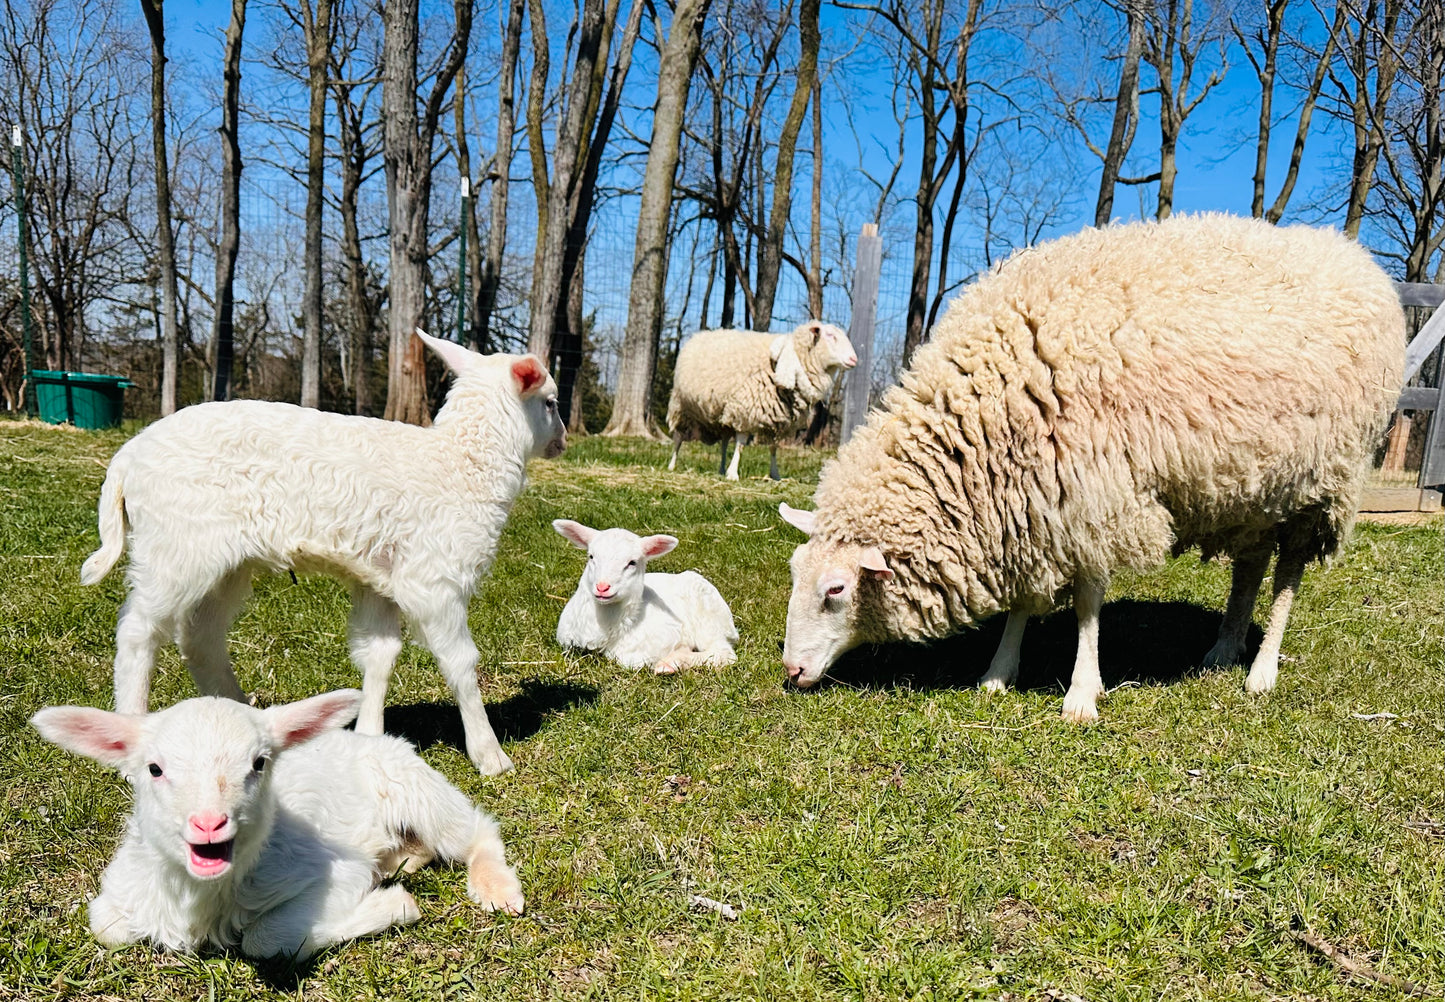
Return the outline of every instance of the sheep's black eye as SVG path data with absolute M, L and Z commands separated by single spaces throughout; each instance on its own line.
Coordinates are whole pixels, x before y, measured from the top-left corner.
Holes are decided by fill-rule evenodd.
M 162 769 L 157 763 L 150 763 L 148 766 L 148 770 L 153 777 L 160 777 L 164 774 Z
M 827 596 L 831 597 L 835 597 L 841 594 L 845 590 L 845 586 L 841 584 L 837 584 L 828 588 L 827 592 Z
M 258 756 L 253 762 L 253 771 L 260 774 L 264 769 L 267 763 L 267 759 L 263 756 Z

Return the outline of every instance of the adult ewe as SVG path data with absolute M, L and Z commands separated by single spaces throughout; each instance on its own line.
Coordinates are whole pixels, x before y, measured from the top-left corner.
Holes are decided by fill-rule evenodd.
M 468 755 L 483 774 L 497 774 L 512 767 L 488 721 L 475 674 L 478 653 L 467 626 L 468 604 L 479 578 L 489 569 L 503 525 L 522 486 L 528 457 L 558 455 L 565 447 L 565 431 L 557 413 L 555 384 L 535 356 L 482 355 L 418 332 L 455 374 L 447 399 L 430 428 L 261 401 L 210 403 L 186 408 L 150 426 L 122 446 L 109 465 L 99 502 L 100 548 L 85 561 L 80 579 L 90 585 L 104 577 L 121 555 L 129 526 L 129 587 L 116 629 L 115 702 L 120 713 L 146 713 L 156 648 L 168 636 L 174 636 L 200 693 L 245 699 L 231 668 L 224 636 L 251 590 L 253 574 L 291 569 L 331 574 L 351 583 L 350 653 L 365 678 L 357 731 L 380 735 L 388 680 L 401 646 L 401 616 L 433 654 L 461 709 Z
M 784 663 L 795 684 L 812 686 L 847 649 L 864 642 L 942 637 L 1002 610 L 1016 614 L 986 683 L 1009 681 L 1025 616 L 1049 611 L 1056 596 L 1071 590 L 1079 622 L 1079 650 L 1062 714 L 1074 722 L 1096 719 L 1098 615 L 1107 582 L 1117 568 L 1147 568 L 1190 546 L 1234 557 L 1232 592 L 1212 661 L 1237 660 L 1270 554 L 1278 550 L 1270 624 L 1245 686 L 1254 693 L 1274 686 L 1282 631 L 1306 562 L 1333 555 L 1348 533 L 1370 459 L 1398 394 L 1403 352 L 1403 316 L 1390 281 L 1361 248 L 1334 232 L 1205 214 L 1089 231 L 1018 253 L 955 300 L 901 381 L 822 473 L 814 513 L 782 508 L 783 517 L 812 537 L 794 553 Z
M 779 479 L 776 456 L 778 439 L 796 430 L 812 411 L 813 405 L 828 398 L 841 372 L 857 365 L 856 353 L 846 334 L 838 327 L 812 319 L 788 334 L 776 335 L 734 330 L 703 331 L 693 335 L 678 353 L 667 417 L 675 443 L 668 470 L 674 469 L 683 439 L 695 431 L 706 443 L 721 441 L 719 475 L 723 475 L 729 440 L 737 440 L 730 465 L 726 465 L 726 479 L 737 480 L 740 454 L 745 435 L 763 436 L 770 444 L 770 478 Z

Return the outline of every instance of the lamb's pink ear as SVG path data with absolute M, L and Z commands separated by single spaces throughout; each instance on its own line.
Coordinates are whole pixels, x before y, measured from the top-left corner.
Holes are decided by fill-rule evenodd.
M 545 368 L 537 357 L 529 354 L 512 363 L 511 370 L 520 397 L 524 398 L 533 393 L 547 381 L 548 374 Z
M 669 535 L 659 534 L 645 537 L 641 540 L 644 555 L 650 559 L 662 556 L 675 548 L 678 544 L 678 539 Z
M 343 689 L 286 704 L 271 707 L 263 711 L 279 750 L 307 741 L 327 730 L 343 727 L 357 716 L 362 696 L 361 690 Z
M 417 327 L 415 333 L 431 351 L 439 357 L 453 374 L 459 374 L 472 366 L 481 356 L 454 342 L 431 336 Z
M 566 519 L 557 519 L 552 522 L 553 529 L 567 539 L 575 546 L 585 550 L 596 535 L 597 531 L 578 522 Z
M 865 548 L 860 555 L 860 568 L 871 577 L 883 580 L 891 579 L 894 575 L 894 571 L 889 568 L 881 551 L 877 546 Z
M 798 529 L 808 536 L 812 536 L 815 532 L 816 526 L 816 517 L 814 512 L 792 508 L 784 502 L 779 504 L 779 514 L 784 521 Z
M 813 337 L 813 344 L 816 345 L 822 333 L 822 326 L 816 322 L 809 325 L 809 329 Z
M 30 722 L 44 739 L 74 753 L 79 754 L 111 767 L 122 768 L 134 752 L 141 735 L 141 717 L 120 714 L 94 708 L 74 706 L 61 706 L 43 708 L 31 717 Z

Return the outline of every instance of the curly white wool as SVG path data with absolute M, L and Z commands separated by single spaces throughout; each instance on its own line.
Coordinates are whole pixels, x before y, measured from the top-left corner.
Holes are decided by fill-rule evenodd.
M 377 886 L 400 869 L 414 870 L 434 857 L 468 864 L 468 894 L 486 909 L 521 914 L 525 900 L 494 821 L 421 759 L 405 740 L 337 730 L 355 715 L 362 693 L 343 690 L 263 710 L 218 697 L 197 697 L 151 715 L 135 716 L 76 706 L 44 708 L 30 721 L 46 740 L 123 772 L 135 794 L 122 843 L 102 876 L 100 893 L 89 903 L 89 926 L 107 947 L 145 940 L 175 951 L 236 947 L 249 956 L 305 959 L 320 948 L 420 918 L 415 900 L 401 885 Z
M 840 374 L 858 363 L 853 346 L 841 328 L 812 319 L 788 334 L 776 335 L 734 330 L 714 330 L 695 333 L 680 350 L 675 367 L 667 419 L 674 436 L 674 449 L 668 468 L 673 470 L 683 439 L 696 432 L 706 442 L 721 441 L 720 476 L 724 471 L 729 441 L 737 439 L 731 463 L 726 466 L 726 478 L 737 481 L 739 459 L 744 436 L 759 435 L 770 443 L 770 477 L 779 479 L 776 458 L 777 439 L 793 432 L 806 421 L 814 405 L 828 399 Z
M 560 518 L 552 523 L 557 532 L 589 555 L 578 585 L 562 612 L 557 629 L 557 642 L 563 646 L 599 651 L 626 667 L 652 667 L 659 675 L 701 665 L 721 666 L 733 663 L 738 636 L 729 607 L 716 588 L 700 574 L 690 571 L 674 574 L 646 572 L 647 561 L 671 551 L 678 544 L 675 537 L 664 535 L 641 537 L 623 528 L 600 530 Z
M 468 604 L 478 581 L 491 565 L 503 526 L 523 484 L 527 458 L 561 453 L 566 436 L 555 406 L 556 385 L 535 356 L 478 355 L 455 344 L 421 335 L 455 374 L 447 399 L 430 428 L 261 401 L 211 403 L 188 407 L 152 425 L 123 445 L 111 461 L 98 503 L 101 546 L 82 566 L 82 582 L 97 583 L 117 561 L 130 537 L 129 588 L 116 628 L 115 699 L 119 712 L 145 713 L 156 649 L 165 638 L 174 636 L 201 693 L 243 699 L 228 657 L 225 633 L 250 593 L 254 574 L 292 569 L 338 576 L 351 584 L 350 653 L 365 675 L 358 731 L 380 735 L 391 669 L 402 645 L 401 618 L 433 653 L 462 711 L 468 755 L 483 773 L 496 774 L 512 767 L 490 727 L 474 673 L 478 654 L 467 627 Z

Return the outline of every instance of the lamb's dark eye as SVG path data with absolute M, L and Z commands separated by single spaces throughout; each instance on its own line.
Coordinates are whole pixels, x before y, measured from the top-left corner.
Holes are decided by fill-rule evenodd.
M 253 771 L 257 773 L 263 772 L 267 763 L 267 759 L 263 756 L 258 756 L 253 762 Z
M 627 568 L 630 569 L 635 567 L 637 562 L 636 560 L 632 560 L 627 564 Z
M 149 774 L 158 778 L 163 775 L 163 770 L 157 763 L 150 763 L 148 766 Z

